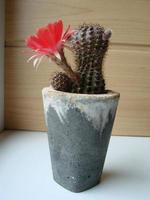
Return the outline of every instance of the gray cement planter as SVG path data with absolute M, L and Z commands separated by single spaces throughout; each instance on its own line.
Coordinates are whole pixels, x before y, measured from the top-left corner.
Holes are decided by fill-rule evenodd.
M 44 109 L 45 113 L 46 123 L 48 127 L 48 135 L 51 158 L 53 174 L 54 180 L 65 188 L 71 191 L 76 192 L 80 192 L 88 189 L 94 186 L 99 183 L 101 176 L 109 141 L 113 125 L 114 120 L 120 94 L 109 90 L 108 94 L 96 95 L 79 94 L 67 93 L 54 90 L 50 88 L 44 88 L 42 92 L 43 94 Z

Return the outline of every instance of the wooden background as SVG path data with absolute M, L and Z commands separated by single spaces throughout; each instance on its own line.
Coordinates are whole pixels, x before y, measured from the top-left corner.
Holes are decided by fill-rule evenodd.
M 107 84 L 107 88 L 121 92 L 121 97 L 114 128 L 112 134 L 119 135 L 150 135 L 150 0 L 144 0 L 70 0 L 6 0 L 6 20 L 5 63 L 5 128 L 12 129 L 38 130 L 42 131 L 46 130 L 45 128 L 41 92 L 42 88 L 49 85 L 49 79 L 54 72 L 58 67 L 50 63 L 46 60 L 42 63 L 37 73 L 32 66 L 25 61 L 30 56 L 24 44 L 24 39 L 29 35 L 35 32 L 37 28 L 57 19 L 64 19 L 65 25 L 70 24 L 75 27 L 83 22 L 91 23 L 99 23 L 105 27 L 111 28 L 113 31 L 109 52 L 106 58 L 104 67 Z

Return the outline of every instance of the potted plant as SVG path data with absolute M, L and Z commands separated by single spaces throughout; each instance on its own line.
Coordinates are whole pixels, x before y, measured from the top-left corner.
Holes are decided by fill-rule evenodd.
M 48 129 L 48 136 L 53 174 L 54 180 L 68 190 L 75 192 L 80 192 L 92 187 L 99 183 L 101 176 L 112 129 L 119 98 L 119 93 L 105 89 L 105 81 L 103 75 L 103 59 L 108 48 L 109 40 L 111 34 L 111 30 L 106 30 L 98 24 L 84 24 L 72 31 L 69 26 L 63 34 L 63 24 L 61 20 L 54 23 L 51 23 L 46 26 L 39 29 L 36 34 L 27 38 L 26 43 L 28 47 L 32 49 L 35 53 L 29 60 L 33 60 L 34 67 L 38 67 L 43 57 L 46 56 L 52 61 L 62 68 L 65 72 L 60 72 L 54 75 L 52 79 L 49 87 L 44 88 L 42 92 L 46 122 Z M 72 69 L 67 60 L 64 53 L 64 48 L 70 49 L 74 55 L 76 65 L 76 69 Z

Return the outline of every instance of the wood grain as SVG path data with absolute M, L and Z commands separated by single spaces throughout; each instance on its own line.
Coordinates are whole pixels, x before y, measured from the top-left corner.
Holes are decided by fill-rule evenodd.
M 24 0 L 6 0 L 6 46 L 12 45 L 21 44 L 28 35 L 34 33 L 37 28 L 41 26 L 59 18 L 63 19 L 66 24 L 70 24 L 75 27 L 83 22 L 91 23 L 99 23 L 113 30 L 112 43 L 127 44 L 150 45 L 150 1 L 146 0 L 111 0 L 93 0 L 95 1 L 87 0 L 41 0 Z
M 118 47 L 112 46 L 109 52 L 104 66 L 107 83 L 107 88 L 121 92 L 121 97 L 115 125 L 113 131 L 113 135 L 150 135 L 150 66 L 150 49 L 146 48 L 138 49 L 134 48 Z M 50 63 L 46 60 L 43 62 L 37 72 L 33 69 L 32 64 L 27 64 L 25 52 L 25 48 L 13 48 L 8 47 L 6 50 L 6 59 L 5 82 L 5 128 L 16 129 L 39 130 L 45 131 L 45 127 L 41 93 L 42 88 L 49 85 L 48 79 L 58 68 L 54 63 Z

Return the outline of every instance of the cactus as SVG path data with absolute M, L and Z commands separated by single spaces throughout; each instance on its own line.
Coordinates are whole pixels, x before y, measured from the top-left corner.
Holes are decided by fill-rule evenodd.
M 89 24 L 84 24 L 80 26 L 77 30 L 71 30 L 69 25 L 65 33 L 63 30 L 63 23 L 61 19 L 58 22 L 51 23 L 46 26 L 39 28 L 36 34 L 29 36 L 26 40 L 27 45 L 35 54 L 29 58 L 28 62 L 29 61 L 33 60 L 33 64 L 35 68 L 37 68 L 45 56 L 55 63 L 64 70 L 64 73 L 61 72 L 55 75 L 52 79 L 51 84 L 56 90 L 60 90 L 66 92 L 78 93 L 97 94 L 105 93 L 105 81 L 103 75 L 103 60 L 106 52 L 108 48 L 109 40 L 111 35 L 111 31 L 105 29 L 99 25 Z M 76 68 L 76 70 L 72 70 L 72 68 L 69 64 L 65 56 L 64 51 L 64 47 L 71 49 L 74 53 Z M 69 46 L 66 43 L 68 42 Z
M 72 87 L 72 83 L 73 83 L 71 79 L 64 73 L 63 72 L 59 72 L 55 74 L 52 79 L 51 82 L 52 87 L 56 89 L 56 90 L 68 92 L 71 92 Z
M 108 40 L 111 35 L 111 31 L 109 30 L 104 30 L 104 28 L 99 25 L 89 25 L 83 24 L 85 25 L 80 26 L 78 30 L 74 33 L 70 39 L 71 47 L 73 48 L 75 56 L 76 69 L 77 71 L 80 75 L 80 81 L 78 85 L 73 83 L 72 92 L 81 93 L 96 94 L 105 93 L 105 81 L 103 77 L 103 69 L 102 67 L 103 63 L 103 59 L 107 50 L 108 46 L 109 40 Z
M 73 93 L 97 94 L 105 93 L 106 92 L 105 87 L 105 81 L 103 75 L 103 60 L 109 45 L 109 39 L 111 35 L 111 31 L 110 30 L 106 30 L 102 27 L 99 25 L 90 25 L 84 24 L 78 28 L 70 38 L 69 41 L 69 47 L 71 48 L 74 53 L 76 67 L 76 71 L 79 75 L 80 79 L 79 83 L 66 80 L 67 81 L 66 88 L 64 87 L 64 83 L 62 83 L 63 85 L 63 90 L 65 91 L 69 91 Z M 63 76 L 63 74 L 59 74 L 59 77 L 57 77 L 57 80 Z M 57 89 L 59 88 L 53 85 L 53 87 Z M 52 83 L 54 82 L 52 78 Z M 56 76 L 53 78 L 56 79 Z

